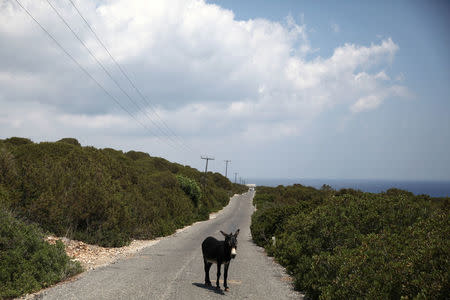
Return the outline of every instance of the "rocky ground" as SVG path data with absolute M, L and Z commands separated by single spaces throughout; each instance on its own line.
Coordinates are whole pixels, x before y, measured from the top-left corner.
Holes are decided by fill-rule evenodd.
M 65 246 L 67 255 L 75 260 L 80 262 L 85 271 L 109 264 L 121 258 L 131 255 L 144 248 L 158 243 L 160 239 L 150 240 L 134 240 L 127 246 L 116 248 L 111 248 L 88 244 L 81 241 L 73 240 L 63 237 L 47 236 L 46 241 L 53 245 L 58 240 L 62 241 Z
M 103 247 L 96 245 L 87 244 L 81 241 L 73 240 L 63 237 L 48 236 L 44 239 L 51 244 L 55 244 L 57 240 L 62 241 L 65 246 L 67 255 L 75 260 L 80 262 L 84 270 L 86 271 L 94 269 L 98 267 L 110 264 L 119 259 L 130 256 L 142 249 L 146 247 L 151 246 L 159 242 L 162 238 L 158 238 L 153 240 L 133 240 L 128 246 L 113 248 Z M 219 212 L 211 214 L 210 215 L 209 219 L 214 219 Z M 191 226 L 190 225 L 176 231 L 176 233 L 180 232 Z

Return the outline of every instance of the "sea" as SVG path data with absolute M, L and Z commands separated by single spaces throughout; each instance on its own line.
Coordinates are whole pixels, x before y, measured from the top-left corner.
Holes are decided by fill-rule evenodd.
M 336 190 L 344 188 L 350 188 L 366 192 L 377 193 L 383 192 L 391 188 L 396 188 L 409 191 L 416 195 L 426 194 L 432 197 L 450 197 L 450 181 L 429 181 L 407 180 L 388 180 L 366 179 L 285 179 L 279 178 L 277 179 L 258 178 L 248 179 L 245 182 L 255 184 L 258 186 L 268 186 L 275 187 L 279 185 L 289 186 L 287 185 L 300 184 L 306 186 L 310 186 L 320 189 L 324 183 Z

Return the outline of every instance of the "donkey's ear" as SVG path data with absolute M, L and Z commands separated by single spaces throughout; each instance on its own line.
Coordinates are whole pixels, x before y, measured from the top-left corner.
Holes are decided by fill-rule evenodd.
M 220 233 L 226 237 L 229 235 L 220 230 Z
M 240 231 L 240 229 L 238 229 L 235 234 L 236 238 L 237 237 Z

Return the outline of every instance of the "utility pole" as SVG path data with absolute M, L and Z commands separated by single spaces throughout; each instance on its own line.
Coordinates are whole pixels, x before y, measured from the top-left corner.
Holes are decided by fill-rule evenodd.
M 226 164 L 226 169 L 225 176 L 227 179 L 227 167 L 229 162 L 231 162 L 231 160 L 226 160 L 224 161 Z
M 236 184 L 237 182 L 237 177 L 238 173 L 236 172 L 234 173 L 235 177 L 234 183 Z
M 207 174 L 208 162 L 210 160 L 214 160 L 214 158 L 210 157 L 205 156 L 207 157 L 205 157 L 201 156 L 201 159 L 205 159 L 206 161 L 205 173 L 204 182 L 204 186 L 206 186 L 206 178 Z

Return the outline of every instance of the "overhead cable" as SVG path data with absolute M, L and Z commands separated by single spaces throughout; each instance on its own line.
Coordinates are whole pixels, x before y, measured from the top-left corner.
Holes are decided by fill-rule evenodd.
M 128 81 L 133 88 L 138 94 L 144 103 L 148 105 L 154 114 L 161 122 L 164 126 L 173 136 L 177 138 L 184 147 L 188 148 L 189 151 L 193 149 L 183 141 L 166 123 L 159 115 L 154 108 L 154 104 L 147 98 L 143 94 L 140 90 L 134 83 L 122 67 L 117 61 L 111 53 L 95 31 L 87 20 L 83 15 L 79 9 L 72 0 L 69 1 L 75 9 L 80 17 L 82 18 L 84 22 L 100 44 L 108 54 L 111 59 L 123 75 Z
M 63 47 L 49 31 L 43 27 L 37 19 L 32 15 L 28 9 L 21 4 L 19 0 L 14 0 L 26 13 L 45 33 L 80 69 L 106 94 L 123 110 L 126 112 L 144 128 L 159 139 L 159 136 L 153 134 L 153 132 L 144 124 L 136 117 L 125 107 L 121 104 L 119 100 L 115 97 L 102 86 L 100 82 L 93 77 L 70 53 Z M 173 147 L 170 143 L 169 145 Z
M 129 94 L 125 91 L 117 81 L 94 54 L 75 31 L 72 28 L 51 2 L 52 1 L 46 0 L 49 5 L 53 9 L 60 19 L 72 33 L 75 37 L 83 46 L 88 52 L 91 56 L 107 75 L 122 92 L 129 100 L 129 101 L 135 105 L 138 111 L 142 111 L 145 116 L 160 130 L 162 134 L 169 138 L 174 143 L 173 139 L 163 131 L 161 129 L 144 110 L 140 107 L 138 103 L 131 98 Z M 159 138 L 156 134 L 155 136 Z

